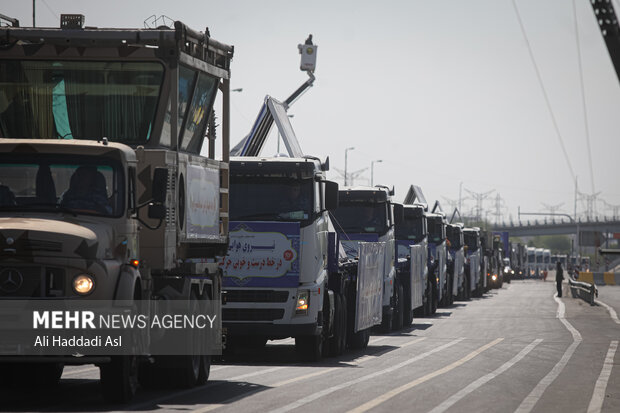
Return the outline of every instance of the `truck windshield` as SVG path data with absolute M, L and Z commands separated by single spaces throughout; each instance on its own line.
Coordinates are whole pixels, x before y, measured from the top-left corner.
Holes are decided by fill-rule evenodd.
M 532 254 L 528 254 L 528 262 L 532 262 L 531 263 L 535 262 L 535 256 L 532 252 Z
M 403 240 L 412 240 L 416 243 L 420 242 L 426 234 L 424 234 L 423 221 L 423 217 L 417 218 L 405 218 L 400 224 L 395 227 L 395 233 L 396 239 Z
M 129 143 L 145 142 L 149 139 L 153 125 L 164 72 L 162 65 L 154 62 L 70 61 L 55 61 L 5 60 L 0 62 L 0 130 L 4 138 L 36 138 L 95 139 L 105 137 L 111 140 Z
M 75 215 L 82 214 L 90 215 L 119 216 L 124 213 L 124 190 L 122 169 L 113 162 L 107 162 L 98 158 L 83 156 L 47 156 L 40 154 L 10 159 L 6 154 L 0 157 L 0 211 L 39 212 L 67 212 Z
M 237 221 L 249 220 L 254 221 L 266 220 L 271 221 L 292 221 L 296 222 L 310 220 L 313 215 L 314 209 L 313 183 L 312 179 L 295 180 L 291 179 L 269 179 L 262 177 L 247 179 L 232 176 L 230 184 L 230 219 Z
M 387 214 L 387 205 L 385 202 L 377 203 L 371 203 L 351 202 L 349 203 L 341 203 L 333 213 L 336 223 L 336 227 L 337 231 L 343 231 L 346 233 L 371 233 L 382 234 L 386 233 L 388 229 Z
M 441 243 L 444 239 L 443 224 L 440 219 L 436 219 L 430 218 L 428 221 L 429 238 L 429 242 L 437 244 Z
M 464 239 L 465 243 L 467 246 L 468 251 L 473 252 L 478 250 L 477 234 L 473 233 L 464 232 Z
M 447 237 L 450 243 L 451 248 L 456 249 L 460 248 L 464 245 L 462 245 L 461 236 L 461 232 L 455 229 L 453 230 L 452 230 L 447 233 Z

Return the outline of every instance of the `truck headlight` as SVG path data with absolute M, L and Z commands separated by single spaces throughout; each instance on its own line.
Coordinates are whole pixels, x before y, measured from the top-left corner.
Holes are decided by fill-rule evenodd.
M 305 290 L 303 291 L 298 291 L 296 309 L 295 315 L 305 315 L 308 313 L 309 299 L 309 291 Z
M 495 274 L 493 274 L 491 278 L 492 278 L 493 281 L 496 281 L 497 279 L 497 275 Z
M 75 292 L 80 295 L 85 295 L 90 293 L 93 291 L 95 283 L 94 284 L 94 279 L 92 276 L 85 274 L 80 274 L 73 279 L 72 287 Z

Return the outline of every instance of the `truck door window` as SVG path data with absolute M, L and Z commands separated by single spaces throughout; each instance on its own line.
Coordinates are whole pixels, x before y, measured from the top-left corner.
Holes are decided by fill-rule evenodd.
M 217 80 L 200 72 L 196 85 L 191 104 L 187 113 L 187 117 L 181 142 L 181 149 L 193 152 L 197 152 L 204 138 L 207 121 L 210 115 L 212 105 L 217 89 Z

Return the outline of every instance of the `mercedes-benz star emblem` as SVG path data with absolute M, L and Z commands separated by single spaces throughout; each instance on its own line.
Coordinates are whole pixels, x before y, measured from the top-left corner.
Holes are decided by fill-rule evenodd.
M 13 293 L 19 290 L 23 283 L 23 277 L 21 273 L 17 270 L 13 268 L 6 268 L 0 272 L 0 291 L 7 293 Z

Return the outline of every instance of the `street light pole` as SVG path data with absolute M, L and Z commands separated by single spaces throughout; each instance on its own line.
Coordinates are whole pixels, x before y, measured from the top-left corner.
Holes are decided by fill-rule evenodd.
M 381 160 L 375 160 L 371 161 L 371 186 L 374 186 L 374 163 L 379 163 L 384 162 Z
M 349 147 L 345 149 L 345 159 L 344 178 L 344 186 L 347 186 L 347 162 L 348 152 L 349 150 L 353 150 L 356 148 L 352 147 Z

